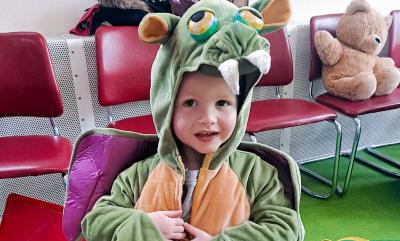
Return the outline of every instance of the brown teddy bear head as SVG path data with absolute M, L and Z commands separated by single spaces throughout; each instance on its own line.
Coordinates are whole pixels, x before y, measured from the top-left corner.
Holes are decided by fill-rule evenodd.
M 346 45 L 353 48 L 366 53 L 377 55 L 383 48 L 387 38 L 387 33 L 393 17 L 389 16 L 385 17 L 375 10 L 364 0 L 353 0 L 347 8 L 346 11 L 341 18 L 338 23 L 336 31 L 337 39 Z

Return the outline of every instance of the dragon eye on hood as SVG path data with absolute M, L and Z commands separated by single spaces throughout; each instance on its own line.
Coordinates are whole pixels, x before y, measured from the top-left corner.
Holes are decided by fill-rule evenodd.
M 192 15 L 188 23 L 188 29 L 191 34 L 192 37 L 197 41 L 203 41 L 207 39 L 213 35 L 217 30 L 218 26 L 218 20 L 212 11 L 200 11 Z
M 234 21 L 239 21 L 253 28 L 258 31 L 262 29 L 264 25 L 264 22 L 261 16 L 256 15 L 255 13 L 247 9 L 242 9 L 244 10 L 239 10 L 239 11 L 234 17 Z

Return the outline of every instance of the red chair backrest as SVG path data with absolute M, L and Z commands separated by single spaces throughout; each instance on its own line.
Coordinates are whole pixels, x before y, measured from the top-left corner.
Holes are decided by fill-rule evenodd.
M 63 233 L 62 226 L 62 220 L 63 208 L 62 206 L 13 193 L 8 196 L 2 222 L 0 228 L 0 240 L 16 240 L 20 241 L 24 240 L 37 241 L 47 240 L 58 241 L 67 241 Z
M 390 13 L 392 14 L 393 18 L 392 24 L 389 30 L 389 57 L 393 58 L 395 62 L 395 65 L 400 68 L 400 10 L 395 10 Z
M 312 81 L 318 79 L 321 75 L 322 63 L 318 55 L 314 42 L 314 37 L 317 31 L 325 30 L 331 33 L 336 38 L 336 27 L 339 20 L 342 14 L 329 14 L 327 15 L 315 16 L 310 19 L 310 32 L 311 54 L 311 59 L 309 76 L 309 80 Z
M 150 87 L 151 67 L 159 47 L 158 45 L 151 45 L 143 43 L 138 36 L 138 26 L 115 26 L 113 27 L 102 27 L 97 30 L 95 35 L 96 45 L 98 81 L 98 93 L 99 103 L 103 106 L 109 106 L 150 99 Z
M 62 100 L 55 79 L 46 43 L 44 37 L 38 33 L 30 32 L 15 32 L 11 33 L 0 33 L 0 116 L 24 116 L 47 117 L 55 117 L 60 116 L 63 112 Z
M 257 86 L 280 86 L 289 84 L 293 79 L 293 67 L 290 47 L 285 29 L 281 29 L 279 30 L 268 34 L 262 35 L 269 40 L 270 44 L 271 66 L 270 71 L 259 80 Z

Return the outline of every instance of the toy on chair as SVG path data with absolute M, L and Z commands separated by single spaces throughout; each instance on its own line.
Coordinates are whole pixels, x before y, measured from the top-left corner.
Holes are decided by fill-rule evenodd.
M 323 64 L 322 73 L 322 77 L 325 88 L 330 94 L 354 101 L 369 99 L 373 95 L 378 96 L 390 94 L 398 85 L 400 81 L 400 73 L 394 65 L 394 61 L 390 58 L 386 58 L 377 56 L 384 46 L 387 38 L 387 34 L 392 20 L 391 16 L 384 17 L 376 11 L 364 0 L 353 0 L 348 7 L 344 15 L 340 18 L 336 30 L 336 39 L 327 31 L 322 30 L 316 33 L 314 40 L 316 49 Z

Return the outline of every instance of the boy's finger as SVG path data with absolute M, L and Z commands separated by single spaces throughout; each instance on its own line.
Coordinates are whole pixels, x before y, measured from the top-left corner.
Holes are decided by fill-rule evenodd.
M 184 227 L 185 231 L 186 231 L 191 234 L 195 236 L 197 236 L 197 234 L 198 234 L 200 230 L 190 224 L 185 222 L 184 225 Z
M 184 220 L 180 218 L 171 218 L 173 221 L 174 225 L 179 226 L 183 226 L 184 222 Z
M 181 240 L 185 238 L 186 238 L 186 233 L 184 232 L 182 233 L 173 233 L 167 236 L 170 236 L 167 238 L 174 240 Z
M 174 226 L 172 230 L 173 233 L 183 233 L 185 231 L 183 225 L 181 226 Z
M 163 214 L 171 218 L 176 218 L 181 216 L 182 212 L 182 210 L 174 210 L 170 211 L 162 211 Z

